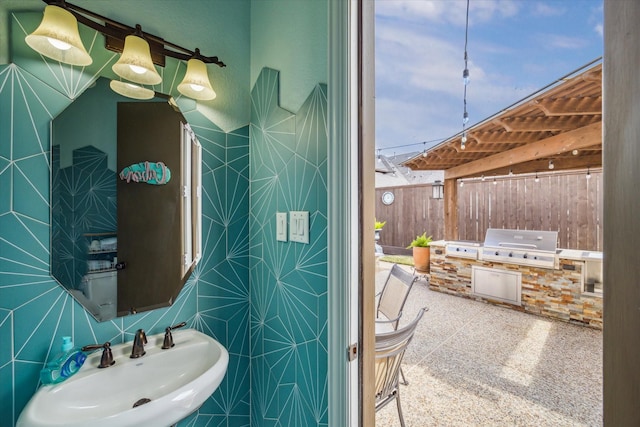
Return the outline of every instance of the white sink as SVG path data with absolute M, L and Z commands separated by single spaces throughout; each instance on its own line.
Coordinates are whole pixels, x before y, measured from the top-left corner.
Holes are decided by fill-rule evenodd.
M 30 400 L 18 419 L 17 427 L 63 427 L 90 426 L 94 427 L 169 426 L 179 421 L 198 409 L 220 384 L 227 370 L 229 356 L 227 350 L 214 339 L 193 329 L 173 331 L 175 347 L 162 351 L 164 333 L 147 337 L 146 355 L 136 359 L 130 359 L 132 342 L 111 346 L 116 365 L 102 369 L 98 368 L 102 351 L 97 351 L 90 355 L 78 373 L 60 384 L 41 387 Z M 148 403 L 132 408 L 141 399 L 151 399 Z

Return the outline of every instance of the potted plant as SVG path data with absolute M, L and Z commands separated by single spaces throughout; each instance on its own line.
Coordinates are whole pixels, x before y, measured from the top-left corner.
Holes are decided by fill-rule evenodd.
M 432 236 L 426 236 L 426 231 L 422 235 L 418 235 L 411 243 L 406 249 L 413 248 L 413 253 L 414 265 L 416 270 L 422 272 L 430 272 L 430 250 L 429 246 L 432 241 Z

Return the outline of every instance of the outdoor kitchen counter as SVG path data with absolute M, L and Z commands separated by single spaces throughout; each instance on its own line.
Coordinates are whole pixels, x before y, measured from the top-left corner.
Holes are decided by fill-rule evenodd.
M 433 290 L 483 301 L 521 311 L 595 328 L 602 329 L 602 252 L 561 249 L 557 251 L 557 262 L 554 268 L 547 268 L 453 256 L 446 253 L 447 241 L 436 241 L 431 243 L 431 258 L 429 287 Z M 518 275 L 518 302 L 513 302 L 478 294 L 473 287 L 474 272 L 485 271 Z

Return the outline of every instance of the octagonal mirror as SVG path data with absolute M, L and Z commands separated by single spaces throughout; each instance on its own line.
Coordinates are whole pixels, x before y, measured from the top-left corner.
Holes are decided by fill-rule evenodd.
M 174 302 L 200 256 L 200 145 L 181 113 L 168 97 L 158 96 L 148 101 L 135 101 L 112 92 L 107 78 L 98 78 L 95 85 L 88 89 L 52 121 L 51 190 L 51 275 L 63 286 L 99 321 L 111 320 L 115 317 L 170 305 Z

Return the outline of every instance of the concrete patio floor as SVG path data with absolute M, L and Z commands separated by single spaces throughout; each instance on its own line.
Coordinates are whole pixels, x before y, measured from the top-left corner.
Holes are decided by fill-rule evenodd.
M 468 299 L 429 290 L 425 279 L 420 279 L 414 286 L 406 303 L 403 318 L 405 322 L 412 320 L 421 306 L 429 306 L 404 357 L 403 369 L 410 384 L 399 388 L 406 427 L 431 426 L 602 426 L 602 331 L 523 313 Z M 376 427 L 400 427 L 396 406 L 393 402 L 376 413 Z M 379 261 L 375 284 L 378 292 L 392 264 Z

